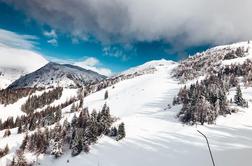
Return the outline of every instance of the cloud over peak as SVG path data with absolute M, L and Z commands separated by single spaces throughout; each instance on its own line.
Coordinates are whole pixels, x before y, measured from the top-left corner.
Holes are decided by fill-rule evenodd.
M 110 76 L 112 75 L 112 71 L 110 69 L 106 68 L 100 67 L 101 64 L 99 60 L 94 57 L 89 57 L 83 61 L 74 63 L 74 65 L 81 67 L 85 69 L 94 71 L 98 73 L 106 76 Z
M 252 5 L 252 0 L 246 0 L 241 1 L 233 0 L 175 0 L 108 0 L 53 0 L 22 0 L 1 0 L 13 5 L 19 9 L 24 10 L 27 14 L 43 23 L 45 23 L 58 30 L 69 33 L 74 36 L 84 39 L 91 35 L 103 42 L 109 42 L 116 43 L 124 42 L 126 43 L 140 41 L 150 41 L 163 40 L 170 43 L 174 43 L 186 46 L 205 44 L 217 44 L 227 42 L 232 42 L 238 40 L 246 40 L 252 37 L 252 32 L 250 29 L 252 22 L 250 18 L 252 11 L 250 8 Z

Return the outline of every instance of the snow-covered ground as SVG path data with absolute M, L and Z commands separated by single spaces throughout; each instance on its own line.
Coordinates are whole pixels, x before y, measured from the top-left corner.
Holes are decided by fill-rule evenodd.
M 126 138 L 118 142 L 108 137 L 104 136 L 100 139 L 97 144 L 93 145 L 89 154 L 82 153 L 75 157 L 71 157 L 70 151 L 56 160 L 53 156 L 45 155 L 41 155 L 37 157 L 31 154 L 26 154 L 27 159 L 32 160 L 37 159 L 40 165 L 47 166 L 53 165 L 58 166 L 71 165 L 80 166 L 165 166 L 169 165 L 174 166 L 211 166 L 212 164 L 205 140 L 196 130 L 199 130 L 208 136 L 216 166 L 251 166 L 252 160 L 251 156 L 252 152 L 252 113 L 250 109 L 240 109 L 240 112 L 224 117 L 219 117 L 216 122 L 216 125 L 194 126 L 190 126 L 184 125 L 175 118 L 181 106 L 175 106 L 169 109 L 167 105 L 172 103 L 173 98 L 177 93 L 181 85 L 171 77 L 171 71 L 177 64 L 168 63 L 164 65 L 158 65 L 156 73 L 143 75 L 138 77 L 120 82 L 111 87 L 92 94 L 84 99 L 84 105 L 89 107 L 89 110 L 95 109 L 100 110 L 103 104 L 107 102 L 113 115 L 121 118 L 118 122 L 124 121 L 126 129 Z M 13 134 L 9 137 L 0 139 L 0 148 L 4 147 L 6 143 L 10 144 L 11 153 L 0 159 L 0 164 L 4 165 L 7 160 L 11 160 L 14 153 L 14 149 L 19 147 L 22 140 L 22 135 Z M 252 99 L 252 88 L 242 89 L 244 96 L 247 100 Z M 104 97 L 105 90 L 108 90 L 109 97 L 105 102 Z M 72 115 L 65 113 L 64 116 L 70 118 Z M 230 97 L 234 95 L 234 90 L 231 90 Z M 1 132 L 0 136 L 1 138 L 4 132 Z M 15 132 L 16 128 L 11 131 Z
M 27 95 L 26 97 L 24 97 L 20 99 L 16 102 L 13 104 L 6 105 L 6 106 L 2 104 L 0 104 L 0 116 L 3 123 L 8 117 L 13 117 L 14 119 L 15 120 L 17 116 L 21 116 L 26 114 L 25 113 L 21 111 L 21 106 L 27 101 L 28 97 Z M 43 91 L 37 91 L 32 94 L 32 96 L 35 95 L 40 96 L 44 91 L 48 91 L 49 90 L 45 90 Z

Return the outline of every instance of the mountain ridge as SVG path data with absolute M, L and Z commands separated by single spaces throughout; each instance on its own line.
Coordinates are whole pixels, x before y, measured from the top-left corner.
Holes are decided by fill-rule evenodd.
M 50 62 L 41 68 L 33 72 L 26 75 L 15 81 L 8 87 L 10 89 L 14 89 L 28 87 L 48 87 L 53 86 L 72 87 L 76 87 L 95 82 L 100 81 L 106 78 L 106 76 L 101 75 L 93 71 L 84 69 L 80 67 L 68 64 L 59 64 L 54 62 Z

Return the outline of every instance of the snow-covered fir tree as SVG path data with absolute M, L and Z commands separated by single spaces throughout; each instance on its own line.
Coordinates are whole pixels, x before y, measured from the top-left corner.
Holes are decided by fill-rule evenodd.
M 248 107 L 248 104 L 244 98 L 243 99 L 242 92 L 239 84 L 236 89 L 236 93 L 234 97 L 234 103 L 238 105 L 239 106 L 244 107 Z
M 105 101 L 108 97 L 108 91 L 106 89 L 104 96 Z
M 125 126 L 123 122 L 119 124 L 118 129 L 118 134 L 116 139 L 119 140 L 123 139 L 126 135 L 125 128 Z

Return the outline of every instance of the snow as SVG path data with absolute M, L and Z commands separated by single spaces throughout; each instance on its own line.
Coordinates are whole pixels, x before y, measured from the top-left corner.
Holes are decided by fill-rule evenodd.
M 18 116 L 26 115 L 27 114 L 21 111 L 21 106 L 27 101 L 28 97 L 29 96 L 25 97 L 24 97 L 18 100 L 16 103 L 7 105 L 6 106 L 1 104 L 0 105 L 0 116 L 3 123 L 8 117 L 13 117 L 14 119 Z M 60 105 L 60 104 L 65 102 L 71 98 L 77 96 L 77 89 L 64 88 L 61 96 L 60 99 L 56 100 L 52 103 L 49 105 L 42 107 L 44 108 L 39 108 L 36 110 L 34 110 L 38 112 L 44 109 L 49 106 L 56 106 Z M 36 95 L 39 96 L 43 94 L 41 93 L 47 92 L 52 89 L 48 89 L 41 91 L 37 91 L 30 96 Z
M 167 65 L 171 64 L 172 65 L 176 63 L 174 61 L 164 60 L 166 59 L 162 59 L 160 60 L 154 60 L 147 62 L 142 65 L 135 67 L 133 67 L 119 74 L 124 75 L 126 75 L 133 74 L 137 72 L 143 72 L 154 69 L 155 71 L 156 67 L 161 66 Z
M 34 71 L 40 68 L 49 62 L 41 55 L 33 51 L 19 48 L 15 48 L 1 44 L 0 45 L 0 74 L 1 72 L 0 76 L 0 89 L 5 88 L 12 82 L 17 79 L 21 76 Z
M 13 88 L 26 87 L 49 87 L 53 86 L 58 87 L 56 86 L 68 87 L 82 85 L 88 82 L 91 82 L 100 81 L 106 78 L 106 77 L 95 72 L 88 70 L 75 66 L 66 64 L 64 65 L 51 62 L 48 64 L 36 71 L 31 73 L 24 76 L 12 83 L 9 87 Z
M 57 100 L 56 100 L 49 105 L 44 106 L 43 108 L 39 108 L 34 111 L 39 112 L 43 110 L 49 106 L 53 107 L 54 105 L 55 107 L 60 105 L 60 104 L 65 102 L 74 97 L 77 97 L 77 91 L 78 91 L 77 89 L 65 88 L 64 87 L 62 94 L 62 96 Z M 48 89 L 47 91 L 49 91 Z
M 3 123 L 8 117 L 13 117 L 14 119 L 15 120 L 17 116 L 20 116 L 25 115 L 27 114 L 21 111 L 21 106 L 25 103 L 28 98 L 28 96 L 27 96 L 25 97 L 24 97 L 20 99 L 16 102 L 13 104 L 6 105 L 6 106 L 2 104 L 0 104 L 0 116 Z M 36 92 L 32 94 L 32 96 L 35 95 L 39 96 L 40 95 L 44 92 L 49 90 L 44 90 L 46 91 L 36 91 Z
M 217 51 L 221 50 L 221 51 L 225 50 L 229 50 L 230 49 L 234 50 L 240 47 L 244 48 L 244 50 L 248 50 L 248 52 L 245 57 L 240 57 L 232 59 L 226 60 L 224 60 L 220 63 L 223 65 L 240 64 L 244 63 L 246 59 L 248 59 L 252 60 L 252 52 L 251 47 L 252 49 L 252 43 L 251 43 L 247 41 L 248 42 L 243 42 L 235 43 L 228 45 L 224 45 L 215 47 L 208 50 L 208 51 L 212 52 L 210 51 Z
M 240 47 L 245 47 L 246 50 L 246 46 L 251 47 L 252 45 L 251 41 L 241 41 L 243 42 L 238 42 L 226 45 L 222 45 L 211 48 L 210 50 L 217 50 L 226 48 L 230 48 L 234 49 Z
M 38 162 L 43 166 L 53 165 L 56 166 L 73 165 L 78 166 L 84 165 L 89 166 L 163 166 L 171 165 L 174 166 L 212 166 L 211 161 L 205 140 L 197 131 L 198 130 L 206 134 L 209 140 L 215 162 L 217 166 L 235 166 L 239 165 L 246 166 L 251 166 L 252 161 L 251 157 L 252 149 L 252 115 L 251 108 L 242 109 L 237 113 L 223 117 L 217 118 L 216 125 L 190 126 L 184 125 L 175 118 L 182 106 L 174 106 L 170 109 L 166 106 L 172 103 L 173 98 L 184 84 L 178 84 L 178 81 L 173 78 L 171 72 L 178 64 L 174 63 L 166 63 L 168 64 L 154 66 L 156 70 L 154 73 L 142 75 L 137 77 L 119 82 L 113 86 L 90 95 L 84 99 L 84 105 L 89 107 L 89 110 L 95 109 L 100 110 L 102 106 L 105 102 L 109 105 L 111 113 L 121 119 L 117 123 L 124 121 L 126 129 L 126 138 L 118 142 L 108 137 L 104 136 L 100 139 L 97 144 L 93 145 L 89 154 L 82 153 L 75 157 L 71 157 L 70 151 L 64 153 L 64 155 L 57 159 L 49 155 L 42 155 L 38 156 Z M 13 135 L 9 137 L 0 139 L 0 148 L 4 147 L 6 143 L 13 144 L 12 153 L 0 159 L 0 164 L 5 164 L 7 160 L 11 160 L 14 153 L 14 147 L 22 142 L 21 135 Z M 242 88 L 244 96 L 247 100 L 252 99 L 252 88 Z M 27 159 L 32 160 L 36 160 L 36 156 L 26 152 Z M 73 114 L 66 113 L 70 106 L 63 110 L 64 117 L 72 117 Z M 104 93 L 108 89 L 109 98 L 104 101 Z M 234 96 L 234 89 L 231 89 L 229 97 Z M 65 91 L 64 93 L 74 93 Z

